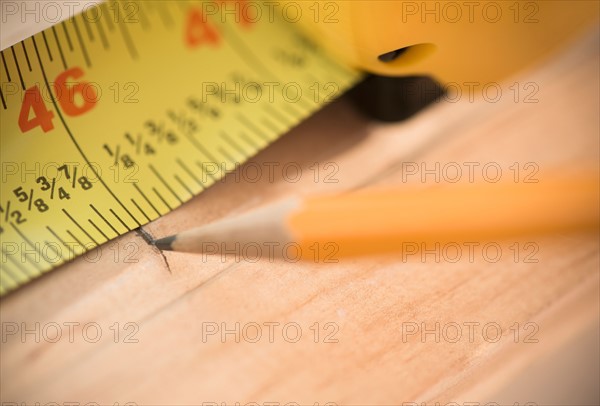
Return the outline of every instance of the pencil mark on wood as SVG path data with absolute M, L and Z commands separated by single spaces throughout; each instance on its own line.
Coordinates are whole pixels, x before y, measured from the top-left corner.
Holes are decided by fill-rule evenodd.
M 160 254 L 163 260 L 168 271 L 172 274 L 172 271 L 169 264 L 167 259 L 163 252 L 154 244 L 155 238 L 147 231 L 142 228 L 144 227 L 140 227 L 135 230 L 137 235 L 141 237 L 147 244 L 151 246 L 152 250 Z

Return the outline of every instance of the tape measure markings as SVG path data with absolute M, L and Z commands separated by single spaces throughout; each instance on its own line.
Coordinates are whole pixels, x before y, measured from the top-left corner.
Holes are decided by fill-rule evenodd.
M 20 82 L 23 91 L 24 89 L 25 91 L 25 86 L 18 61 L 14 50 L 14 46 L 11 46 L 11 52 L 13 56 L 13 58 L 15 62 L 16 67 Z
M 71 140 L 81 156 L 94 174 L 98 180 L 114 199 L 140 227 L 142 225 L 131 213 L 108 186 L 98 173 L 79 145 L 66 122 L 60 109 L 59 109 L 53 93 L 49 92 L 52 104 L 53 104 L 59 118 Z M 44 81 L 48 89 L 50 88 L 45 70 L 40 57 L 37 45 L 33 35 L 32 39 L 39 64 Z M 82 227 L 78 225 L 86 235 L 90 236 Z M 75 221 L 72 217 L 67 214 L 63 207 L 63 212 L 68 215 L 71 220 Z M 132 230 L 128 227 L 127 227 L 130 232 Z M 75 182 L 75 173 L 73 178 Z
M 203 184 L 193 173 L 189 167 L 182 162 L 180 158 L 176 158 L 176 162 L 189 176 L 192 179 L 200 186 L 201 190 L 204 190 L 205 188 Z
M 2 60 L 2 64 L 4 68 L 5 72 L 7 76 L 8 81 L 11 82 L 11 78 L 10 73 L 7 67 L 6 60 L 4 54 L 4 49 L 1 53 L 0 51 L 0 56 Z
M 77 24 L 77 19 L 78 15 L 74 16 L 69 20 L 72 24 L 75 32 L 75 37 L 76 37 L 82 52 L 87 67 L 90 68 L 92 67 L 91 60 L 88 53 L 82 37 L 81 36 L 78 25 Z M 52 62 L 52 60 L 50 57 L 50 62 Z
M 69 52 L 74 52 L 73 42 L 72 44 L 71 38 L 68 32 L 67 26 L 65 21 L 63 21 L 59 24 L 62 26 L 64 35 L 67 41 L 69 48 Z M 66 58 L 65 60 L 64 69 L 66 70 L 68 67 L 66 63 Z M 57 44 L 61 42 L 57 38 Z
M 183 204 L 184 202 L 179 196 L 164 179 L 158 172 L 154 166 L 150 163 L 148 165 L 149 168 L 154 174 L 157 178 L 166 188 L 179 202 L 179 203 Z
M 137 203 L 133 198 L 130 198 L 130 199 L 132 203 L 142 214 L 147 220 L 148 222 L 152 221 L 151 219 L 143 210 Z
M 71 222 L 73 222 L 77 228 L 79 228 L 88 238 L 94 245 L 99 245 L 97 241 L 76 221 L 68 212 L 65 208 L 61 208 L 62 211 Z
M 31 243 L 31 242 L 23 233 L 20 229 L 11 222 L 12 223 L 9 223 L 11 226 L 17 233 L 30 247 L 39 252 L 39 251 L 35 245 Z M 32 276 L 37 276 L 41 275 L 41 271 L 42 269 L 36 261 L 31 261 L 30 257 L 26 257 L 33 265 L 36 271 Z M 31 273 L 29 273 L 30 275 L 31 276 Z
M 13 281 L 14 280 L 18 283 L 29 280 L 29 277 L 24 277 L 25 275 L 29 275 L 30 271 L 25 267 L 24 267 L 13 257 L 8 254 L 2 246 L 2 251 L 3 255 L 9 259 L 18 269 L 22 271 L 19 275 L 21 277 L 13 277 Z M 36 275 L 31 275 L 34 276 Z
M 85 28 L 85 30 L 88 36 L 90 42 L 94 42 L 95 40 L 95 38 L 92 32 L 88 21 L 86 18 L 82 18 L 83 24 Z
M 43 155 L 53 147 L 43 146 L 51 140 L 64 151 L 59 153 L 55 164 L 72 173 L 64 178 L 43 179 L 48 189 L 35 185 L 35 191 L 27 177 L 1 185 L 6 192 L 31 191 L 11 207 L 11 199 L 0 203 L 0 209 L 5 215 L 2 219 L 15 232 L 8 235 L 2 227 L 3 240 L 27 245 L 32 250 L 7 253 L 3 245 L 0 290 L 1 295 L 82 253 L 169 212 L 211 185 L 320 107 L 323 97 L 310 98 L 308 72 L 346 88 L 360 78 L 356 72 L 340 68 L 317 50 L 299 45 L 298 36 L 277 26 L 255 25 L 249 33 L 234 24 L 211 20 L 223 42 L 216 51 L 207 46 L 192 52 L 174 40 L 182 40 L 173 28 L 183 28 L 190 13 L 188 5 L 177 1 L 183 16 L 169 4 L 136 3 L 139 9 L 139 24 L 127 24 L 122 17 L 113 25 L 108 10 L 110 5 L 123 16 L 127 10 L 123 3 L 99 4 L 104 15 L 92 22 L 79 15 L 50 28 L 11 48 L 12 59 L 2 51 L 3 66 L 8 82 L 19 84 L 27 93 L 28 85 L 44 86 L 49 94 L 48 113 L 56 112 L 62 126 L 54 127 L 52 113 L 49 129 L 32 122 L 35 133 L 22 134 L 30 129 L 13 131 L 15 114 L 22 106 L 15 106 L 22 100 L 0 89 L 3 107 L 3 127 L 9 120 L 8 140 L 14 134 L 16 156 L 4 152 L 3 158 L 36 159 L 46 162 L 53 155 Z M 138 83 L 150 85 L 143 90 L 155 97 L 123 110 L 104 103 L 95 104 L 92 115 L 72 116 L 52 90 L 61 75 L 74 68 L 84 73 L 81 84 L 87 80 L 128 80 L 134 72 L 142 76 Z M 183 84 L 185 78 L 236 83 L 277 81 L 284 76 L 297 84 L 302 94 L 297 103 L 272 102 L 215 104 L 214 98 L 206 103 L 198 98 L 198 85 Z M 126 156 L 135 164 L 141 180 L 140 184 L 111 179 L 108 167 L 125 172 L 129 169 L 124 160 Z M 300 54 L 306 66 L 294 66 L 274 55 L 282 49 Z M 189 67 L 213 58 L 221 59 L 206 71 Z M 76 171 L 83 164 L 95 178 L 95 186 Z M 104 74 L 114 71 L 105 59 L 110 57 L 122 62 L 111 78 Z M 45 209 L 36 211 L 32 206 L 36 196 Z M 166 133 L 175 131 L 176 141 L 169 145 Z M 63 216 L 46 215 L 49 206 L 52 213 L 59 207 Z M 104 133 L 94 130 L 94 119 L 101 123 Z M 128 119 L 127 124 L 119 125 L 121 110 Z M 30 55 L 33 51 L 40 67 L 33 66 Z M 18 222 L 22 215 L 18 210 L 25 210 L 26 224 Z M 63 145 L 63 136 L 70 141 L 71 146 Z M 105 170 L 104 174 L 96 170 L 95 163 Z M 152 154 L 143 148 L 149 146 L 153 149 Z M 31 148 L 33 153 L 21 154 Z M 151 81 L 154 76 L 162 82 Z M 145 128 L 149 122 L 155 127 Z
M 261 75 L 266 74 L 275 80 L 280 81 L 280 78 L 268 69 L 252 51 L 246 42 L 241 39 L 235 34 L 233 29 L 225 24 L 225 31 L 230 39 L 234 40 L 229 42 L 248 63 L 255 71 L 257 74 Z M 294 104 L 287 103 L 283 105 L 290 109 L 294 109 L 297 107 L 295 102 Z M 307 111 L 302 111 L 303 114 L 314 111 L 314 106 L 309 105 L 307 106 Z M 308 75 L 314 83 L 319 83 L 319 80 L 314 77 L 310 72 Z M 304 91 L 300 100 L 304 102 L 307 95 Z M 272 107 L 268 104 L 264 104 L 265 108 Z M 338 64 L 329 65 L 339 68 L 340 69 Z M 327 58 L 326 61 L 330 62 Z M 287 122 L 286 125 L 290 125 Z
M 154 205 L 146 196 L 137 185 L 136 183 L 132 184 L 132 185 L 137 192 L 143 197 L 156 213 L 157 215 L 157 217 L 162 215 L 160 212 Z

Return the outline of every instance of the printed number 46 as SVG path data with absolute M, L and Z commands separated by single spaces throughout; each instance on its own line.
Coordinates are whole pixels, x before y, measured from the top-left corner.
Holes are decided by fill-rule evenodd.
M 70 116 L 78 116 L 92 109 L 97 101 L 97 94 L 94 88 L 86 82 L 78 82 L 72 86 L 67 86 L 67 79 L 77 79 L 83 76 L 83 69 L 75 67 L 60 74 L 56 79 L 54 83 L 54 92 L 57 100 L 64 113 Z M 44 132 L 48 132 L 54 128 L 52 121 L 54 117 L 54 113 L 47 108 L 40 91 L 37 85 L 30 88 L 26 91 L 19 115 L 18 123 L 21 130 L 24 133 L 33 129 L 39 126 Z M 76 96 L 80 96 L 83 102 L 76 103 Z M 30 116 L 33 111 L 33 117 Z

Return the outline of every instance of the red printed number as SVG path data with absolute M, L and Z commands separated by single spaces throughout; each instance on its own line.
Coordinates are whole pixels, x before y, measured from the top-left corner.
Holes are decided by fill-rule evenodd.
M 52 122 L 54 115 L 52 112 L 47 109 L 43 100 L 38 85 L 30 88 L 26 91 L 19 116 L 18 124 L 22 132 L 26 132 L 38 126 L 40 126 L 44 132 L 48 132 L 54 128 Z M 33 110 L 34 117 L 30 118 L 30 111 Z
M 216 28 L 209 23 L 207 17 L 217 14 L 221 7 L 224 14 L 222 18 L 226 19 L 231 18 L 244 27 L 249 27 L 259 16 L 256 6 L 247 2 L 247 0 L 222 0 L 219 2 L 208 2 L 203 5 L 203 12 L 196 8 L 190 9 L 185 30 L 185 37 L 187 45 L 194 48 L 204 43 L 214 46 L 218 45 L 220 40 L 219 33 Z M 253 10 L 255 14 L 254 19 L 250 18 Z
M 97 101 L 97 94 L 94 88 L 90 86 L 87 82 L 78 82 L 72 86 L 68 86 L 67 79 L 77 79 L 83 76 L 83 69 L 76 67 L 68 70 L 60 74 L 56 79 L 54 86 L 54 91 L 59 104 L 67 116 L 78 116 L 88 111 L 94 106 Z M 44 132 L 48 132 L 54 128 L 52 122 L 54 115 L 52 111 L 48 110 L 37 85 L 30 88 L 26 91 L 20 112 L 18 123 L 21 130 L 24 133 L 33 129 L 39 126 Z M 34 117 L 30 117 L 32 111 Z
M 194 48 L 203 43 L 207 43 L 215 46 L 219 44 L 219 34 L 215 28 L 211 25 L 203 14 L 198 9 L 192 9 L 189 14 L 186 27 L 186 42 L 190 47 Z
M 69 88 L 67 85 L 67 79 L 77 79 L 83 76 L 83 69 L 76 67 L 59 74 L 54 84 L 54 89 L 58 102 L 65 113 L 70 116 L 78 116 L 92 109 L 97 101 L 97 95 L 95 89 L 86 82 L 79 82 Z

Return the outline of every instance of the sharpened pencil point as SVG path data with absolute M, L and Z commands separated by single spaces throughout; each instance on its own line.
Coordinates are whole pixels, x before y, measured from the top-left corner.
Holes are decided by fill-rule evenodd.
M 158 248 L 163 251 L 168 251 L 172 250 L 172 244 L 173 242 L 176 238 L 176 236 L 171 236 L 160 239 L 154 241 L 154 245 Z

